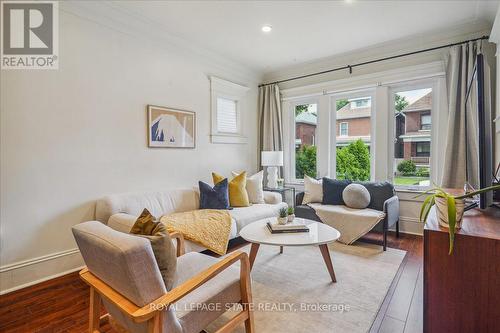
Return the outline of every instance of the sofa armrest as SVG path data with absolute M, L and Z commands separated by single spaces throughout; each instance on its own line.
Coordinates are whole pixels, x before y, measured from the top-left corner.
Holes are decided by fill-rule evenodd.
M 282 202 L 282 195 L 276 192 L 264 191 L 264 200 L 266 204 L 278 204 Z
M 303 192 L 299 192 L 296 194 L 295 201 L 296 206 L 298 206 L 302 205 L 303 200 L 305 193 L 305 192 L 301 191 Z
M 399 219 L 399 198 L 396 196 L 392 196 L 392 197 L 388 199 L 384 202 L 383 209 L 384 213 L 386 213 L 387 225 L 389 227 L 390 227 L 396 223 Z
M 113 229 L 124 233 L 130 233 L 130 231 L 135 223 L 138 217 L 130 214 L 122 213 L 118 213 L 110 216 L 109 220 L 107 221 L 107 225 Z

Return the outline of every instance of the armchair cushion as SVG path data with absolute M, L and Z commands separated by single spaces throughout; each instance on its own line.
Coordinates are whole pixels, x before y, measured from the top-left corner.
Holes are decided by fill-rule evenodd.
M 155 219 L 146 208 L 138 218 L 131 230 L 131 234 L 146 238 L 150 241 L 154 255 L 167 290 L 171 290 L 173 285 L 176 268 L 177 259 L 176 254 L 176 249 L 164 224 L 159 222 L 155 222 Z
M 322 202 L 324 193 L 322 186 L 323 180 L 317 180 L 306 175 L 304 177 L 304 195 L 302 201 L 305 204 L 311 203 Z
M 91 221 L 75 225 L 72 229 L 75 238 L 83 258 L 90 272 L 138 306 L 142 307 L 165 294 L 166 289 L 157 264 L 149 240 L 117 231 L 97 221 Z
M 322 204 L 327 205 L 345 205 L 343 198 L 343 192 L 346 187 L 352 182 L 348 180 L 343 180 L 331 179 L 325 176 L 322 180 L 322 187 L 323 195 Z M 306 203 L 305 201 L 302 203 Z
M 359 184 L 350 184 L 343 190 L 342 197 L 344 202 L 347 207 L 359 209 L 364 209 L 369 205 L 370 201 L 370 195 L 367 189 L 363 185 Z
M 180 322 L 184 332 L 200 332 L 210 323 L 226 311 L 234 304 L 241 300 L 241 296 L 239 280 L 240 276 L 239 269 L 239 264 L 234 264 L 206 283 L 184 297 L 176 303 L 176 314 Z M 200 253 L 188 253 L 178 258 L 178 268 L 174 287 L 178 286 L 219 261 L 220 260 Z
M 370 194 L 371 200 L 368 208 L 374 209 L 380 211 L 384 211 L 384 202 L 395 195 L 394 187 L 391 183 L 387 182 L 356 182 L 366 187 Z
M 200 200 L 200 209 L 229 209 L 230 204 L 228 192 L 228 183 L 227 179 L 223 179 L 212 187 L 209 185 L 199 180 Z
M 231 207 L 248 207 L 250 204 L 248 194 L 246 188 L 246 172 L 244 171 L 238 175 L 231 180 L 228 184 L 229 199 Z M 212 175 L 214 186 L 226 179 L 222 176 L 218 174 L 213 172 Z
M 263 182 L 263 170 L 262 170 L 251 176 L 247 176 L 246 181 L 246 189 L 250 203 L 255 204 L 261 204 L 265 203 L 264 199 Z M 242 173 L 232 171 L 232 176 L 235 177 Z

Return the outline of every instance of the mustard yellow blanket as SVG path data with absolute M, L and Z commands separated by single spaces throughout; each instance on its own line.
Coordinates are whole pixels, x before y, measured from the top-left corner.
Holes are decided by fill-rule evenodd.
M 206 209 L 204 210 L 198 210 L 179 213 L 175 213 L 161 217 L 160 221 L 164 224 L 169 232 L 177 231 L 183 235 L 185 239 L 195 242 L 220 255 L 226 254 L 231 228 L 231 216 L 227 211 L 221 210 L 216 210 Z

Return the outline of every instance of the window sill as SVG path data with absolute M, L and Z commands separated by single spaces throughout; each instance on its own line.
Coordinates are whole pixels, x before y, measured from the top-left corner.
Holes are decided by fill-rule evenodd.
M 394 188 L 396 192 L 409 193 L 423 193 L 429 189 L 429 187 L 417 188 L 413 188 L 409 187 L 399 186 L 395 185 Z
M 245 144 L 248 142 L 248 138 L 243 136 L 237 135 L 226 135 L 214 134 L 212 135 L 211 136 L 211 141 L 212 143 L 231 144 Z

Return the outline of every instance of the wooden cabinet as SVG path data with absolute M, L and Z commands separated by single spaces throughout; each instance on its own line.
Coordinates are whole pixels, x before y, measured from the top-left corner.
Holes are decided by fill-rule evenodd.
M 439 227 L 434 209 L 430 214 L 424 229 L 424 332 L 482 332 L 500 332 L 500 209 L 492 208 L 482 211 L 475 209 L 465 213 L 462 227 L 456 235 L 453 255 L 448 255 L 449 242 L 448 229 Z

